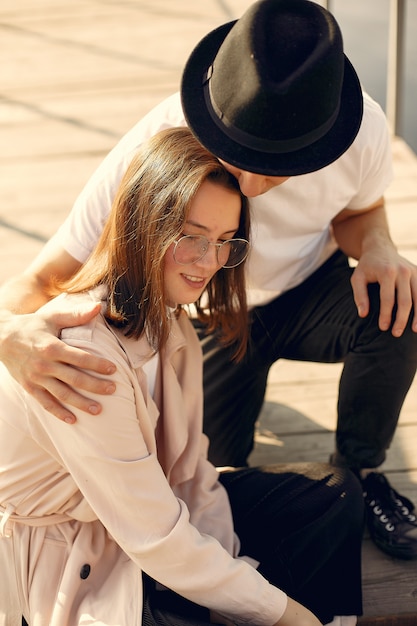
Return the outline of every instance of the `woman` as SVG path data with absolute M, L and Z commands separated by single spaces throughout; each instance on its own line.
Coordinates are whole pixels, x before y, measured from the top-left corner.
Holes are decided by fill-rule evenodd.
M 360 556 L 362 496 L 352 474 L 328 466 L 251 469 L 224 472 L 222 487 L 217 470 L 206 460 L 207 441 L 202 432 L 202 361 L 199 344 L 184 307 L 196 302 L 196 313 L 209 329 L 219 328 L 224 343 L 236 346 L 235 359 L 243 357 L 247 343 L 244 264 L 248 251 L 249 214 L 247 202 L 233 179 L 184 127 L 161 132 L 143 145 L 124 177 L 99 244 L 88 261 L 75 277 L 55 288 L 75 309 L 91 299 L 101 302 L 101 314 L 87 325 L 62 331 L 63 341 L 116 362 L 116 392 L 107 398 L 100 417 L 93 418 L 80 411 L 71 429 L 48 413 L 2 369 L 0 383 L 0 536 L 0 566 L 5 575 L 0 590 L 0 625 L 15 626 L 23 614 L 30 626 L 167 624 L 202 625 L 211 622 L 290 626 L 316 626 L 338 614 L 354 615 L 360 611 Z M 243 541 L 235 534 L 232 515 Z

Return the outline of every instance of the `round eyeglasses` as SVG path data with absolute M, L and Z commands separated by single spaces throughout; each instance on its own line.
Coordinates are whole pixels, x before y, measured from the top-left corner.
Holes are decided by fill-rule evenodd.
M 249 241 L 239 238 L 226 240 L 221 243 L 215 243 L 209 242 L 205 236 L 199 235 L 184 235 L 175 242 L 173 253 L 174 260 L 181 265 L 194 264 L 204 257 L 211 245 L 216 247 L 217 259 L 218 264 L 224 268 L 234 268 L 243 262 L 246 258 L 249 251 Z

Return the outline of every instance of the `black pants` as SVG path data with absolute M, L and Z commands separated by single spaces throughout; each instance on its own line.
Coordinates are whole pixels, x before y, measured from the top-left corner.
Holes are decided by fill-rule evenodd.
M 353 299 L 350 279 L 352 271 L 345 256 L 339 251 L 301 285 L 285 293 L 267 305 L 254 308 L 251 317 L 251 344 L 245 360 L 237 365 L 230 361 L 231 349 L 220 348 L 215 335 L 204 337 L 203 329 L 196 323 L 205 355 L 204 384 L 205 392 L 204 429 L 211 442 L 209 457 L 215 465 L 244 466 L 253 447 L 254 427 L 263 403 L 269 369 L 279 358 L 327 363 L 344 362 L 343 372 L 340 380 L 336 442 L 339 461 L 354 469 L 365 467 L 376 467 L 382 463 L 395 431 L 401 408 L 414 377 L 417 365 L 417 334 L 411 331 L 410 324 L 401 338 L 394 338 L 389 331 L 381 332 L 378 327 L 379 303 L 379 286 L 370 285 L 371 311 L 366 319 L 359 318 Z
M 223 474 L 221 480 L 228 492 L 233 512 L 236 531 L 241 541 L 241 552 L 260 561 L 259 570 L 269 581 L 312 610 L 323 623 L 331 621 L 335 615 L 360 615 L 362 611 L 361 582 L 361 546 L 363 523 L 363 498 L 359 482 L 349 470 L 331 467 L 326 464 L 293 464 L 253 468 L 246 468 Z M 144 626 L 206 626 L 209 621 L 208 611 L 169 591 L 156 591 L 153 582 L 145 577 Z

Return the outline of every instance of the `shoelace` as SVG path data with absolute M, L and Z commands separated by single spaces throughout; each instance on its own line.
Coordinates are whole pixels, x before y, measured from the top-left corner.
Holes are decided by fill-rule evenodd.
M 401 514 L 401 516 L 411 523 L 415 523 L 417 519 L 416 516 L 410 510 L 403 502 L 399 496 L 399 494 L 393 490 L 392 489 L 393 493 L 392 494 L 394 502 L 395 502 Z
M 377 500 L 373 498 L 371 499 L 368 498 L 368 494 L 365 490 L 364 494 L 365 500 L 367 504 L 371 509 L 373 514 L 377 517 L 382 524 L 384 524 L 385 528 L 388 532 L 394 532 L 396 527 L 394 523 L 392 518 L 387 516 Z M 395 513 L 392 510 L 391 512 L 394 518 Z
M 396 528 L 396 523 L 405 521 L 412 524 L 416 524 L 416 516 L 411 512 L 410 507 L 414 507 L 410 501 L 404 502 L 399 493 L 392 488 L 384 476 L 375 476 L 375 479 L 371 482 L 372 491 L 376 492 L 372 497 L 367 490 L 364 490 L 364 497 L 366 503 L 373 513 L 388 532 L 394 532 Z

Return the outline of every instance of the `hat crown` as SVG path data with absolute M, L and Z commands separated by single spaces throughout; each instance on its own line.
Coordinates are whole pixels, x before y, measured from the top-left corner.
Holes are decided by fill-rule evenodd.
M 275 153 L 290 152 L 311 144 L 327 133 L 337 118 L 343 81 L 344 61 L 342 36 L 337 23 L 331 14 L 315 3 L 305 0 L 259 0 L 234 25 L 222 43 L 208 73 L 204 96 L 212 119 L 231 138 L 252 149 Z
M 357 74 L 343 51 L 342 37 L 338 24 L 330 12 L 311 0 L 257 0 L 238 20 L 224 24 L 207 34 L 193 50 L 184 68 L 181 84 L 182 107 L 189 127 L 204 146 L 222 160 L 240 169 L 268 176 L 290 176 L 304 174 L 323 168 L 341 156 L 353 142 L 360 128 L 363 111 L 363 95 Z

